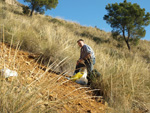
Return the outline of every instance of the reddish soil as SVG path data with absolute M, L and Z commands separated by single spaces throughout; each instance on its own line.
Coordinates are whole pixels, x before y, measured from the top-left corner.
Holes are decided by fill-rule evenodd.
M 45 69 L 49 69 L 44 66 L 36 62 L 35 58 L 37 57 L 37 56 L 31 53 L 11 48 L 11 50 L 9 46 L 4 46 L 2 47 L 6 49 L 0 49 L 1 54 L 1 58 L 5 58 L 4 62 L 6 63 L 9 68 L 18 72 L 18 77 L 21 84 L 22 85 L 28 85 L 31 83 L 33 83 L 35 87 L 34 80 L 36 83 L 36 87 L 40 86 L 44 88 L 39 92 L 39 96 L 42 100 L 44 104 L 40 106 L 43 107 L 49 107 L 49 105 L 57 111 L 57 112 L 62 113 L 77 113 L 75 112 L 84 113 L 105 113 L 109 111 L 110 110 L 107 106 L 105 102 L 102 102 L 102 97 L 94 97 L 93 92 L 89 87 L 78 84 L 72 81 L 68 81 L 63 75 L 58 75 L 54 73 L 46 71 Z M 10 78 L 6 78 L 8 82 L 13 80 L 11 76 Z M 56 104 L 49 104 L 53 102 Z M 1 66 L 0 68 L 2 68 L 2 64 Z M 44 75 L 42 74 L 45 73 Z M 40 76 L 43 75 L 42 77 Z M 38 78 L 41 77 L 40 79 Z

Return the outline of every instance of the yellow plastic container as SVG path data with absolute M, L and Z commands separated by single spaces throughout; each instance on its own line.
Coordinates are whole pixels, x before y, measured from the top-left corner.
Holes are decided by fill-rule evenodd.
M 75 81 L 79 79 L 83 76 L 84 72 L 78 72 L 78 73 L 70 78 L 72 79 L 70 80 Z

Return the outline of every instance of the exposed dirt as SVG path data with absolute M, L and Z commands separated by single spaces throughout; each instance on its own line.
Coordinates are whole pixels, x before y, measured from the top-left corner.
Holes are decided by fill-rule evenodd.
M 13 70 L 17 71 L 18 73 L 18 77 L 20 81 L 21 85 L 26 85 L 31 84 L 31 87 L 33 82 L 33 85 L 35 80 L 37 87 L 40 86 L 40 85 L 43 80 L 43 86 L 44 88 L 39 92 L 39 99 L 40 97 L 43 103 L 40 107 L 48 107 L 50 102 L 57 102 L 55 103 L 57 104 L 52 106 L 58 111 L 56 112 L 67 113 L 77 113 L 75 112 L 84 113 L 103 113 L 108 112 L 109 108 L 105 105 L 106 103 L 102 101 L 102 97 L 98 97 L 93 95 L 93 91 L 89 87 L 80 85 L 72 81 L 68 81 L 63 75 L 58 75 L 54 73 L 50 72 L 48 72 L 47 68 L 40 64 L 36 62 L 35 57 L 36 59 L 36 55 L 24 51 L 13 49 L 8 46 L 3 46 L 6 49 L 2 49 L 2 45 L 1 43 L 1 51 L 0 49 L 1 55 L 1 61 L 4 61 L 6 66 Z M 14 79 L 11 77 L 6 79 L 9 83 L 10 82 Z M 0 68 L 4 67 L 1 64 Z M 48 86 L 44 87 L 44 84 Z M 43 75 L 42 77 L 40 76 Z

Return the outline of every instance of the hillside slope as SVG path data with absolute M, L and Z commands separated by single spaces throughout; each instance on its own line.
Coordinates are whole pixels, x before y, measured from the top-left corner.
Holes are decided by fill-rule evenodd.
M 54 112 L 55 111 L 61 113 L 61 112 L 66 113 L 70 112 L 71 113 L 79 112 L 82 113 L 100 113 L 98 112 L 104 113 L 108 111 L 108 107 L 107 107 L 103 104 L 102 103 L 101 96 L 94 96 L 93 94 L 94 90 L 92 90 L 88 87 L 77 84 L 74 82 L 66 80 L 63 75 L 57 75 L 48 71 L 49 70 L 48 66 L 45 71 L 45 66 L 39 64 L 35 61 L 36 55 L 26 52 L 15 49 L 10 48 L 10 46 L 6 46 L 2 44 L 0 44 L 1 45 L 0 50 L 0 65 L 0 69 L 7 68 L 14 70 L 18 73 L 18 77 L 10 77 L 6 79 L 4 79 L 1 74 L 0 80 L 1 78 L 0 86 L 1 90 L 0 91 L 0 97 L 3 101 L 0 101 L 1 106 L 0 109 L 1 112 L 5 112 L 6 110 L 9 112 L 29 112 L 31 109 L 31 112 L 47 110 Z M 13 106 L 11 102 L 13 98 L 16 98 L 15 103 L 13 99 Z M 39 109 L 34 109 L 39 106 Z M 25 86 L 28 89 L 24 89 Z M 35 87 L 37 91 L 35 93 Z M 29 97 L 33 95 L 35 97 Z M 6 96 L 6 92 L 7 94 L 9 96 Z M 16 101 L 21 101 L 17 103 Z M 21 92 L 24 91 L 24 93 Z
M 94 79 L 90 87 L 94 89 L 100 89 L 100 93 L 102 92 L 104 98 L 108 103 L 108 104 L 115 109 L 115 112 L 123 112 L 128 113 L 134 110 L 138 112 L 138 111 L 147 112 L 150 107 L 150 55 L 150 41 L 140 40 L 138 45 L 131 44 L 131 51 L 129 52 L 123 40 L 118 41 L 112 38 L 111 33 L 101 30 L 97 28 L 82 26 L 79 24 L 74 22 L 70 22 L 62 19 L 54 18 L 49 16 L 41 15 L 35 12 L 32 18 L 27 15 L 23 14 L 22 7 L 5 4 L 0 2 L 0 12 L 2 12 L 3 16 L 0 16 L 0 23 L 3 24 L 2 29 L 0 33 L 0 41 L 12 45 L 13 48 L 19 47 L 22 51 L 27 51 L 35 55 L 30 57 L 38 60 L 38 64 L 47 66 L 48 67 L 50 66 L 51 71 L 58 72 L 53 82 L 52 83 L 54 87 L 57 80 L 60 76 L 65 74 L 72 75 L 76 62 L 79 57 L 80 51 L 76 42 L 80 38 L 84 39 L 86 44 L 90 45 L 93 49 L 95 53 L 96 59 L 96 63 L 94 67 L 96 69 L 103 75 L 103 80 Z M 33 74 L 34 69 L 28 70 L 28 72 L 24 71 L 21 74 L 24 76 L 23 80 L 29 80 L 28 82 L 32 81 L 32 74 L 39 77 L 43 69 L 43 74 L 46 68 L 43 68 Z M 43 83 L 50 83 L 51 79 L 44 79 L 50 81 L 46 82 L 42 82 L 39 89 L 45 89 L 47 85 Z M 8 67 L 14 70 L 16 68 L 17 70 L 19 66 L 14 63 Z M 31 64 L 32 66 L 32 62 L 28 62 L 28 58 L 25 66 Z M 5 58 L 2 58 L 2 68 L 4 65 Z M 24 88 L 22 84 L 22 93 L 26 92 L 28 88 L 24 91 Z M 16 61 L 16 57 L 12 58 L 12 62 Z M 51 102 L 51 106 L 57 105 L 53 103 L 56 103 Z M 57 94 L 53 94 L 56 96 L 49 96 L 52 97 L 57 97 Z M 37 93 L 34 86 L 33 90 Z M 44 77 L 47 78 L 46 73 Z M 8 88 L 11 90 L 13 87 Z M 61 90 L 59 88 L 55 90 Z M 13 103 L 9 105 L 15 105 Z M 60 79 L 63 80 L 63 77 Z M 36 71 L 36 64 L 35 69 Z

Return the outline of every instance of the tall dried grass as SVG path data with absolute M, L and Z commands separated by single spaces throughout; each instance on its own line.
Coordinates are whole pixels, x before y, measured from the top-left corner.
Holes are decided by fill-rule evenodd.
M 95 98 L 95 96 L 86 95 L 88 94 L 86 93 L 93 92 L 98 89 L 93 90 L 89 90 L 88 91 L 89 87 L 85 87 L 77 86 L 75 84 L 69 87 L 75 88 L 74 89 L 74 90 L 62 92 L 61 87 L 63 85 L 69 82 L 70 80 L 65 79 L 62 75 L 63 74 L 57 75 L 53 75 L 55 74 L 48 71 L 53 67 L 57 68 L 57 66 L 59 66 L 54 63 L 50 65 L 47 65 L 46 69 L 39 68 L 40 64 L 39 64 L 33 60 L 27 62 L 24 58 L 24 54 L 19 54 L 20 45 L 19 41 L 18 44 L 15 49 L 16 50 L 12 49 L 12 45 L 11 44 L 8 48 L 5 44 L 1 43 L 0 44 L 0 96 L 0 112 L 5 113 L 5 112 L 26 113 L 30 112 L 34 113 L 43 113 L 48 112 L 50 113 L 59 112 L 63 109 L 64 105 L 72 102 L 77 100 L 81 100 Z M 7 68 L 17 72 L 19 76 L 15 77 L 11 77 L 5 78 L 5 75 L 4 75 L 2 70 Z M 33 69 L 29 69 L 25 67 L 24 63 L 28 65 L 34 64 Z M 77 95 L 72 96 L 72 94 L 79 90 L 83 91 L 81 93 L 77 93 Z M 70 110 L 68 108 L 66 112 L 73 112 Z M 76 106 L 76 104 L 71 104 L 72 107 Z M 96 96 L 96 98 L 101 98 L 101 96 Z M 88 89 L 86 90 L 82 90 L 84 89 Z
M 35 15 L 31 18 L 26 16 L 24 16 L 5 10 L 5 18 L 4 22 L 5 26 L 6 42 L 11 43 L 11 39 L 13 38 L 13 45 L 17 45 L 18 39 L 22 44 L 21 48 L 25 50 L 43 55 L 46 63 L 49 58 L 54 59 L 57 61 L 61 61 L 62 59 L 67 58 L 66 63 L 62 62 L 58 65 L 62 65 L 62 71 L 66 70 L 69 72 L 74 69 L 74 66 L 79 56 L 79 50 L 77 46 L 76 42 L 79 38 L 83 38 L 87 44 L 91 46 L 94 49 L 96 57 L 96 63 L 95 67 L 103 76 L 103 81 L 95 81 L 93 87 L 101 89 L 104 94 L 105 99 L 109 102 L 110 105 L 114 107 L 117 111 L 126 112 L 130 112 L 134 109 L 146 110 L 146 109 L 150 108 L 150 64 L 149 66 L 150 60 L 150 41 L 140 41 L 139 45 L 135 47 L 132 45 L 132 49 L 129 53 L 124 43 L 122 43 L 122 47 L 118 47 L 118 42 L 111 37 L 111 33 L 106 33 L 106 32 L 96 28 L 79 26 L 79 24 L 65 21 L 60 19 L 53 18 L 48 16 L 40 15 Z

